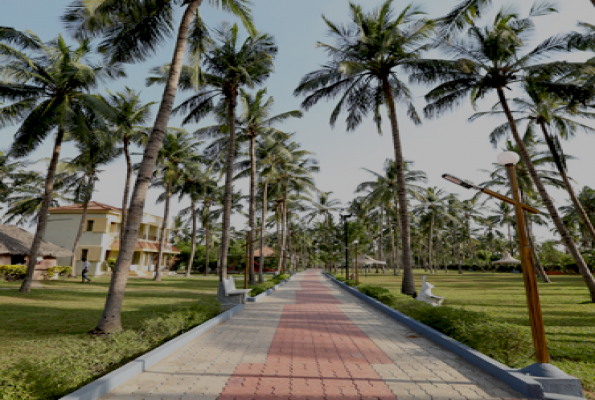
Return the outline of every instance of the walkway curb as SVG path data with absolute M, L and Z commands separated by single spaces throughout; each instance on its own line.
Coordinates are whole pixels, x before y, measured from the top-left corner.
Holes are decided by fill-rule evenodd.
M 68 395 L 64 396 L 59 400 L 96 400 L 137 375 L 145 371 L 152 366 L 159 362 L 199 336 L 234 316 L 245 308 L 245 304 L 240 304 L 226 311 L 162 345 L 115 370 Z
M 489 357 L 475 350 L 396 310 L 380 302 L 337 280 L 333 277 L 325 274 L 329 279 L 354 296 L 362 300 L 373 307 L 424 336 L 435 343 L 448 350 L 458 355 L 470 363 L 504 383 L 523 395 L 531 399 L 540 400 L 546 399 L 546 395 L 541 384 L 536 380 Z

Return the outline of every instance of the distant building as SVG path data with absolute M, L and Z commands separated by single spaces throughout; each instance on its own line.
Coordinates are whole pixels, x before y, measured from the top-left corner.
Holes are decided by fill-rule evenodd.
M 82 272 L 82 258 L 86 258 L 91 264 L 90 275 L 100 275 L 106 271 L 106 260 L 118 257 L 120 246 L 121 209 L 98 202 L 93 201 L 88 204 L 88 210 L 77 254 L 77 273 Z M 131 267 L 131 275 L 149 275 L 148 271 L 153 271 L 158 251 L 159 232 L 163 223 L 163 218 L 147 214 L 143 214 Z M 44 238 L 52 242 L 71 249 L 78 231 L 83 209 L 81 204 L 50 208 L 48 222 Z M 166 242 L 164 246 L 163 257 L 161 265 L 165 266 L 167 259 L 180 252 L 175 246 Z M 169 228 L 165 233 L 165 238 L 169 237 Z M 69 261 L 65 265 L 71 265 Z M 59 263 L 63 262 L 59 259 Z
M 34 235 L 16 226 L 0 224 L 0 265 L 27 265 L 29 257 L 29 253 L 33 242 Z M 71 251 L 47 241 L 42 241 L 37 257 L 37 265 L 35 270 L 34 279 L 42 279 L 41 274 L 48 269 L 57 265 L 57 258 L 66 258 L 69 262 L 72 255 Z M 68 263 L 59 265 L 71 265 Z

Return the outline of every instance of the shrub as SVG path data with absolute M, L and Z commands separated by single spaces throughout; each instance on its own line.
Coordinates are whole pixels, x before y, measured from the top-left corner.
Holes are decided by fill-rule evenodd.
M 50 267 L 45 273 L 48 278 L 52 278 L 55 274 L 60 275 L 62 274 L 67 275 L 72 271 L 72 267 L 70 266 L 57 266 L 53 267 Z
M 23 265 L 0 265 L 0 275 L 4 277 L 4 279 L 9 280 L 20 280 L 24 279 L 26 274 L 27 266 Z
M 521 367 L 533 353 L 533 344 L 528 330 L 514 325 L 498 322 L 488 314 L 449 306 L 434 307 L 426 303 L 415 301 L 408 297 L 392 295 L 387 288 L 368 285 L 358 287 L 359 291 L 407 315 L 412 318 L 473 348 L 490 357 L 511 367 Z
M 339 276 L 335 276 L 335 279 L 341 282 L 345 282 L 347 279 L 345 277 Z
M 344 283 L 349 286 L 352 287 L 356 286 L 356 281 L 354 280 L 345 280 Z
M 0 391 L 2 400 L 46 400 L 57 399 L 69 393 L 146 352 L 168 340 L 219 314 L 220 306 L 215 300 L 176 310 L 164 315 L 145 320 L 140 328 L 99 338 L 84 336 L 74 340 L 70 337 L 56 340 L 54 345 L 61 349 L 59 354 L 42 355 L 19 360 L 9 367 L 0 371 Z
M 266 282 L 252 286 L 251 285 L 252 291 L 250 292 L 250 296 L 254 297 L 255 296 L 262 293 L 276 285 L 276 283 L 272 281 L 266 281 Z

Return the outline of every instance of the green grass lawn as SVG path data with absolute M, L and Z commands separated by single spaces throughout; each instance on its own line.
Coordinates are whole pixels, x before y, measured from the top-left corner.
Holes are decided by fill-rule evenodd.
M 581 379 L 586 390 L 595 393 L 595 304 L 591 303 L 587 288 L 580 275 L 551 275 L 552 284 L 539 282 L 540 296 L 549 349 L 553 363 L 564 371 Z M 416 288 L 420 289 L 423 274 L 427 276 L 427 280 L 435 286 L 433 293 L 446 298 L 444 304 L 488 313 L 500 321 L 530 327 L 523 282 L 521 274 L 472 272 L 460 275 L 452 271 L 446 274 L 442 271 L 434 275 L 415 270 Z M 392 275 L 391 271 L 386 275 L 372 273 L 366 278 L 362 272 L 360 278 L 361 284 L 367 284 L 381 286 L 389 289 L 396 294 L 400 293 L 401 277 Z
M 43 289 L 34 289 L 29 293 L 18 293 L 21 282 L 0 282 L 0 373 L 21 368 L 36 369 L 36 363 L 64 359 L 65 365 L 55 365 L 59 369 L 68 370 L 68 357 L 89 345 L 90 338 L 87 333 L 95 327 L 103 309 L 109 285 L 109 278 L 97 277 L 90 283 L 82 284 L 79 278 L 43 282 Z M 147 320 L 157 320 L 186 310 L 191 306 L 213 300 L 217 292 L 218 278 L 213 275 L 206 277 L 197 274 L 187 278 L 181 276 L 164 276 L 162 282 L 154 282 L 148 278 L 129 278 L 123 304 L 122 321 L 125 329 L 131 332 L 141 328 Z M 57 398 L 54 394 L 50 395 L 42 392 L 45 376 L 27 376 L 12 378 L 11 383 L 24 384 L 29 380 L 34 380 L 32 389 L 18 391 L 13 397 L 4 397 L 2 383 L 0 378 L 0 400 L 17 398 L 42 399 Z M 123 346 L 127 349 L 126 358 L 119 362 L 116 352 L 108 362 L 111 369 L 143 349 L 136 350 L 128 344 Z M 75 388 L 89 381 L 94 376 L 82 371 L 81 377 L 63 381 L 71 388 Z M 235 275 L 237 287 L 243 287 L 242 276 Z M 98 369 L 99 375 L 104 373 L 103 369 Z M 175 328 L 177 323 L 168 323 Z M 169 332 L 165 336 L 177 333 Z

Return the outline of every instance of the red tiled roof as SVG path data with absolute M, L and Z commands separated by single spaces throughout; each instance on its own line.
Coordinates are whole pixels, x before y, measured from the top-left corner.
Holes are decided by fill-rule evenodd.
M 88 205 L 88 211 L 115 211 L 121 213 L 123 209 L 115 207 L 102 203 L 95 201 L 91 201 Z M 83 209 L 83 204 L 73 204 L 69 205 L 60 207 L 53 207 L 49 209 L 50 212 L 55 211 L 79 210 Z
M 158 252 L 159 248 L 159 244 L 156 242 L 151 242 L 142 240 L 138 240 L 135 247 L 135 251 L 141 251 Z M 165 243 L 164 248 L 164 253 L 176 253 L 177 255 L 181 251 L 173 245 Z M 116 240 L 111 244 L 110 250 L 120 250 L 120 241 Z
M 265 246 L 263 249 L 264 257 L 269 257 L 275 254 L 276 253 L 275 249 L 271 248 L 272 247 Z M 254 253 L 255 258 L 256 257 L 260 257 L 260 249 L 256 249 Z

